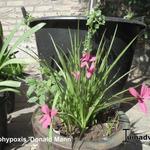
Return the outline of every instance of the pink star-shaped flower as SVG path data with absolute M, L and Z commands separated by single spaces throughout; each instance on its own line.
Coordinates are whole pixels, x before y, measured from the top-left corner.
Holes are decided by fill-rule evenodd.
M 96 70 L 95 65 L 96 57 L 91 55 L 90 53 L 86 52 L 84 52 L 80 60 L 81 62 L 81 63 L 80 67 L 83 68 L 85 67 L 86 69 L 86 76 L 88 79 L 91 78 L 91 77 L 95 71 Z
M 72 72 L 72 74 L 76 80 L 79 80 L 80 78 L 80 72 L 78 71 L 76 72 Z
M 95 64 L 93 62 L 89 68 L 87 68 L 86 75 L 86 76 L 88 79 L 91 78 L 91 77 L 93 74 L 95 70 Z
M 43 105 L 41 108 L 41 112 L 42 110 L 43 114 L 39 121 L 42 125 L 43 128 L 48 128 L 48 127 L 51 123 L 54 116 L 57 114 L 57 110 L 55 109 L 49 109 L 48 105 L 44 104 L 46 105 Z
M 134 87 L 129 88 L 129 91 L 131 95 L 135 97 L 138 101 L 140 107 L 143 112 L 146 113 L 147 111 L 147 107 L 144 101 L 150 98 L 150 88 L 144 84 L 142 84 L 140 93 L 137 92 L 136 89 L 132 88 Z
M 89 63 L 91 62 L 95 62 L 96 61 L 96 57 L 91 55 L 90 53 L 86 52 L 84 52 L 80 60 L 81 62 L 81 68 L 85 67 L 88 68 L 89 68 Z

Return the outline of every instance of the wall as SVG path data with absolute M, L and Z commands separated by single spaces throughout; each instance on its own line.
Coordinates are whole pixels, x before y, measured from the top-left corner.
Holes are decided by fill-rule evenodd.
M 22 18 L 21 7 L 22 6 L 24 6 L 28 12 L 32 14 L 33 17 L 52 16 L 65 15 L 80 15 L 84 13 L 85 13 L 84 7 L 85 8 L 86 8 L 86 4 L 82 2 L 83 3 L 79 3 L 79 0 L 0 0 L 0 21 L 2 22 L 3 26 L 4 34 L 7 35 L 12 29 L 17 22 Z
M 0 21 L 1 21 L 3 26 L 4 36 L 7 36 L 14 27 L 16 23 L 20 21 L 23 17 L 22 18 L 21 6 L 24 6 L 29 13 L 34 17 L 52 16 L 71 15 L 81 15 L 85 14 L 86 10 L 87 3 L 83 2 L 80 3 L 79 0 L 0 0 Z M 32 40 L 28 41 L 20 46 L 20 47 L 31 48 L 36 52 L 37 51 L 36 48 L 35 40 L 32 36 Z M 10 45 L 15 41 L 18 36 L 22 34 L 25 30 L 23 27 L 20 31 L 16 33 L 14 38 L 13 42 L 10 43 Z M 19 57 L 25 57 L 28 56 L 23 53 L 19 53 Z
M 30 13 L 31 13 L 33 17 L 51 16 L 66 15 L 80 15 L 85 14 L 87 6 L 87 3 L 82 3 L 84 2 L 79 3 L 79 0 L 0 0 L 0 21 L 2 22 L 3 26 L 4 34 L 5 36 L 9 34 L 12 29 L 13 29 L 14 25 L 22 19 L 21 6 L 25 6 L 26 10 Z M 136 49 L 135 58 L 134 56 L 133 66 L 138 66 L 136 76 L 139 75 L 143 77 L 148 76 L 149 76 L 150 72 L 150 52 L 150 46 L 148 46 L 144 48 L 144 44 L 143 43 L 141 48 L 141 46 Z M 34 36 L 33 36 L 32 40 L 26 42 L 19 47 L 21 48 L 29 48 L 36 52 L 37 52 Z M 15 38 L 16 38 L 24 32 L 24 29 L 20 30 L 15 36 Z M 26 57 L 28 56 L 21 52 L 17 55 L 19 55 L 19 57 Z M 14 42 L 10 43 L 11 44 Z

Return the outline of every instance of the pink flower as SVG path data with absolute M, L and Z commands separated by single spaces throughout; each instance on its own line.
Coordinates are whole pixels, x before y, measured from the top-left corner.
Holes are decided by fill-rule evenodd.
M 91 62 L 95 62 L 96 61 L 96 57 L 91 55 L 90 53 L 86 52 L 84 52 L 80 60 L 81 62 L 81 68 L 85 67 L 88 68 L 89 68 L 89 63 Z
M 42 106 L 41 109 L 41 110 L 43 113 L 42 117 L 41 117 L 39 122 L 41 123 L 43 128 L 49 128 L 47 127 L 51 124 L 53 117 L 57 114 L 57 110 L 53 109 L 49 109 L 48 104 L 47 106 L 46 104 Z
M 92 56 L 89 61 L 91 62 L 95 62 L 96 61 L 96 57 L 94 56 Z
M 130 94 L 134 96 L 138 101 L 140 107 L 143 112 L 146 113 L 147 112 L 147 108 L 145 103 L 143 102 L 146 100 L 150 98 L 150 88 L 144 84 L 142 84 L 141 90 L 139 94 L 134 88 L 130 87 L 132 88 L 129 88 L 129 90 Z
M 91 78 L 91 77 L 93 74 L 95 70 L 95 65 L 96 57 L 91 55 L 90 53 L 86 52 L 84 52 L 80 60 L 81 62 L 81 63 L 80 67 L 83 68 L 85 67 L 86 69 L 86 76 L 88 79 Z
M 91 57 L 90 53 L 86 52 L 84 52 L 80 60 L 81 60 L 81 62 L 87 61 L 88 63 Z
M 72 72 L 72 74 L 75 78 L 77 80 L 81 79 L 80 78 L 80 72 L 78 71 L 76 72 Z
M 86 76 L 88 79 L 91 78 L 91 77 L 93 74 L 95 70 L 95 64 L 93 62 L 90 67 L 91 68 L 87 68 Z
M 83 63 L 82 61 L 80 67 L 82 68 L 87 67 L 85 68 L 89 68 L 89 65 L 87 61 L 84 61 Z

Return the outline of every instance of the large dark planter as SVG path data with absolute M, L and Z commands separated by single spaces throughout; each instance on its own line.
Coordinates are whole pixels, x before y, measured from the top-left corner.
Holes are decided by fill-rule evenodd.
M 50 147 L 50 150 L 84 150 L 108 150 L 116 148 L 124 141 L 125 141 L 125 133 L 124 129 L 129 129 L 127 133 L 126 138 L 130 133 L 130 125 L 128 117 L 122 112 L 119 112 L 119 130 L 115 133 L 108 137 L 103 138 L 99 138 L 95 140 L 90 141 L 76 140 L 70 139 L 58 134 L 58 133 L 53 131 L 53 137 L 52 135 L 53 142 L 49 142 L 51 141 L 50 137 L 48 140 L 48 129 L 44 129 L 39 122 L 39 118 L 40 118 L 39 114 L 39 109 L 37 109 L 34 113 L 32 117 L 32 123 L 34 135 L 36 139 L 40 139 L 38 142 L 39 149 L 42 150 L 49 150 Z
M 54 65 L 53 61 L 51 61 L 50 57 L 57 59 L 57 55 L 56 55 L 54 47 L 51 40 L 50 35 L 54 38 L 55 42 L 61 46 L 66 53 L 69 48 L 70 50 L 70 41 L 69 32 L 69 28 L 72 34 L 72 35 L 78 32 L 78 23 L 79 25 L 79 33 L 80 41 L 84 40 L 85 35 L 87 32 L 86 19 L 87 21 L 86 17 L 66 17 L 60 16 L 62 17 L 47 17 L 39 18 L 35 19 L 30 22 L 30 27 L 32 27 L 41 22 L 45 22 L 46 24 L 42 29 L 35 33 L 36 37 L 36 41 L 38 50 L 39 57 L 46 60 L 49 64 L 53 66 Z M 96 34 L 94 39 L 93 42 L 94 46 L 94 50 L 93 52 L 95 53 L 97 47 L 98 47 L 101 36 L 105 29 L 107 29 L 105 36 L 106 42 L 106 49 L 108 48 L 113 34 L 116 26 L 118 23 L 118 29 L 117 33 L 111 52 L 109 59 L 109 64 L 113 64 L 112 63 L 119 54 L 127 45 L 145 26 L 144 24 L 138 21 L 130 21 L 119 18 L 110 17 L 106 17 L 106 22 L 104 26 L 100 26 L 100 28 Z M 116 75 L 116 79 L 117 78 L 121 76 L 126 73 L 130 69 L 134 52 L 136 43 L 136 41 L 135 41 L 113 69 L 110 76 L 110 79 Z M 116 92 L 122 89 L 124 85 L 127 78 L 127 76 L 126 76 L 112 88 L 111 93 Z
M 7 102 L 5 95 L 2 93 L 0 93 L 0 138 L 3 139 L 1 138 L 6 138 L 7 136 L 7 104 L 6 106 Z M 4 142 L 0 142 L 0 150 L 3 150 L 5 142 L 4 144 Z

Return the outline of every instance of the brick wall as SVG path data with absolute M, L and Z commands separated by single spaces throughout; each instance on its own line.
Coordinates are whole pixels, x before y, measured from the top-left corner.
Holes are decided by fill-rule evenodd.
M 26 10 L 30 13 L 35 17 L 49 16 L 71 15 L 80 15 L 84 13 L 85 13 L 86 4 L 82 2 L 80 3 L 79 4 L 79 0 L 0 0 L 0 21 L 2 22 L 3 26 L 4 34 L 7 35 L 12 29 L 17 22 L 22 18 L 21 7 L 21 6 L 25 6 Z
M 83 2 L 80 3 L 79 0 L 0 0 L 0 21 L 1 21 L 3 26 L 4 36 L 7 36 L 14 27 L 16 23 L 20 21 L 23 17 L 22 18 L 21 6 L 24 6 L 29 13 L 34 17 L 53 16 L 72 15 L 82 15 L 86 13 L 87 3 Z M 33 35 L 32 40 L 28 41 L 20 46 L 22 48 L 30 47 L 30 48 L 36 52 L 37 52 L 36 47 L 34 36 Z M 20 34 L 21 35 L 25 30 L 24 28 L 17 33 L 16 32 L 14 40 L 11 44 L 10 42 L 10 46 Z M 23 54 L 25 53 L 20 52 L 19 55 L 19 57 L 26 57 L 27 55 Z
M 84 0 L 0 0 L 0 20 L 2 23 L 5 37 L 9 33 L 17 22 L 21 20 L 22 16 L 21 10 L 21 6 L 25 6 L 26 10 L 30 13 L 31 13 L 33 17 L 51 16 L 69 15 L 81 15 L 85 13 L 86 11 L 87 3 L 81 2 L 83 3 L 79 3 L 79 1 L 86 1 Z M 148 70 L 146 72 L 150 72 L 148 68 L 150 68 L 150 67 L 149 67 L 145 67 L 147 63 L 149 65 L 150 66 L 149 63 L 142 62 L 141 59 L 142 58 L 145 56 L 148 58 L 148 62 L 150 62 L 150 56 L 148 52 L 150 51 L 150 47 L 146 48 L 148 49 L 144 51 L 143 49 L 144 45 L 141 49 L 137 50 L 134 58 L 133 64 L 140 64 L 138 65 L 143 67 L 138 67 L 137 71 L 138 71 L 136 74 L 140 75 L 141 74 L 145 71 L 142 70 L 144 69 Z M 21 45 L 20 44 L 20 48 L 26 48 L 28 47 L 35 51 L 37 54 L 37 50 L 34 37 L 33 35 L 32 40 L 28 41 Z M 20 57 L 26 57 L 28 56 L 21 52 L 17 55 Z M 15 37 L 17 37 L 24 32 L 24 29 L 21 30 L 23 31 L 19 31 L 16 35 Z M 142 73 L 140 73 L 139 74 L 139 70 L 141 70 Z M 141 53 L 142 51 L 142 54 L 139 55 L 139 51 Z M 144 75 L 148 73 L 144 73 L 143 77 Z M 143 69 L 139 69 L 139 68 L 141 68 Z M 11 44 L 14 42 L 10 43 Z

